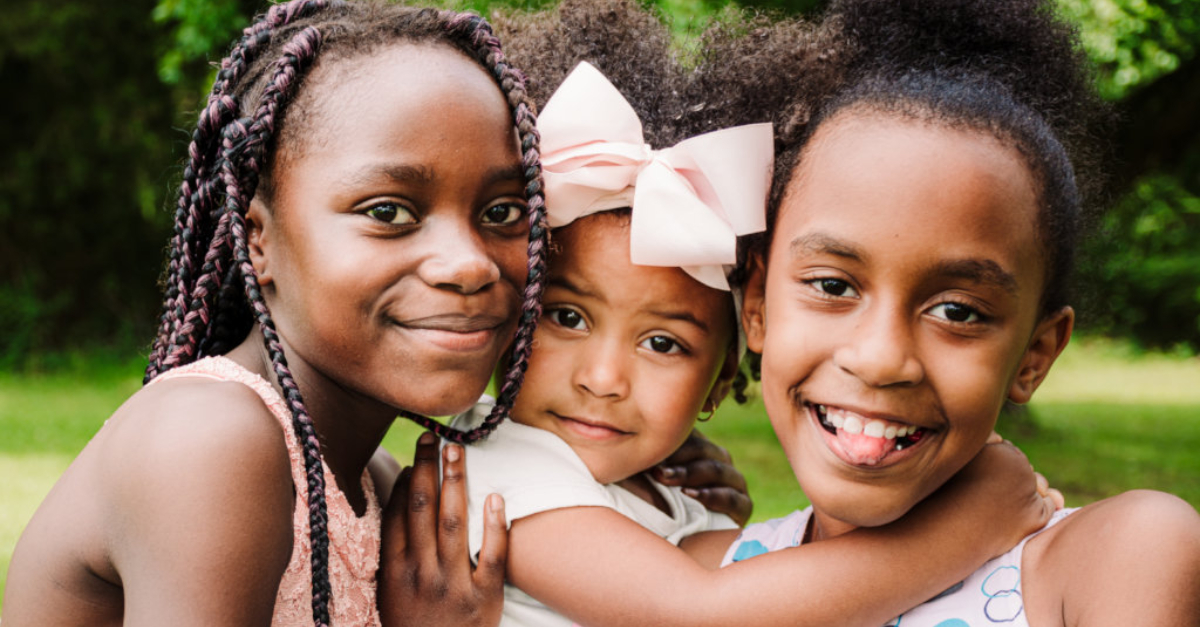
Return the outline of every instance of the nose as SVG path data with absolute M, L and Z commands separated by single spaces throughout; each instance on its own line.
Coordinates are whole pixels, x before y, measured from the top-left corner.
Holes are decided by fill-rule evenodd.
M 585 349 L 578 352 L 573 374 L 572 382 L 576 388 L 594 397 L 618 400 L 626 397 L 630 392 L 628 366 L 624 358 L 624 352 L 619 342 L 593 336 L 587 339 Z
M 925 373 L 918 352 L 914 336 L 915 330 L 908 314 L 901 308 L 879 306 L 864 312 L 855 325 L 849 337 L 835 350 L 833 360 L 838 367 L 872 387 L 905 386 L 914 385 L 922 381 Z
M 467 224 L 452 220 L 426 226 L 439 231 L 427 239 L 428 251 L 418 268 L 418 275 L 428 285 L 466 295 L 477 293 L 498 281 L 500 277 L 499 266 L 480 235 Z

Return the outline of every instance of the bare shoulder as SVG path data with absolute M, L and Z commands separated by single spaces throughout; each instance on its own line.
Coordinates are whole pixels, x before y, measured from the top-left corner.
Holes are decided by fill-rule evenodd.
M 1032 618 L 1048 610 L 1054 617 L 1043 624 L 1088 625 L 1200 625 L 1200 515 L 1190 504 L 1168 493 L 1137 489 L 1088 505 L 1028 542 L 1023 562 L 1026 607 Z
M 241 384 L 188 377 L 156 383 L 135 393 L 104 425 L 55 486 L 25 530 L 15 553 L 10 576 L 20 579 L 15 611 L 6 599 L 6 615 L 30 608 L 30 624 L 90 624 L 96 623 L 96 605 L 118 615 L 152 617 L 151 623 L 169 624 L 191 612 L 236 623 L 246 616 L 269 618 L 278 584 L 291 552 L 293 493 L 287 450 L 279 423 L 254 391 Z M 243 600 L 233 616 L 212 599 Z

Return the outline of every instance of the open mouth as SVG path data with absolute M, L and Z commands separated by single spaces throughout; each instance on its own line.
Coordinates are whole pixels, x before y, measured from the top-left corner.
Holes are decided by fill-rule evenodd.
M 818 404 L 810 404 L 820 424 L 836 441 L 844 453 L 855 463 L 867 465 L 877 465 L 892 453 L 906 450 L 919 442 L 929 433 L 928 429 L 908 424 L 865 417 L 850 411 Z

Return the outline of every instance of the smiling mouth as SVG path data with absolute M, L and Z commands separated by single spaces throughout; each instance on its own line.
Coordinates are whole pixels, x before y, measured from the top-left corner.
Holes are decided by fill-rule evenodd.
M 871 466 L 878 465 L 893 453 L 903 451 L 919 443 L 929 433 L 929 429 L 902 423 L 866 417 L 844 409 L 817 404 L 809 404 L 823 429 L 831 435 L 847 458 L 853 463 Z
M 447 314 L 443 315 L 436 315 L 396 322 L 400 325 L 407 328 L 419 330 L 439 331 L 455 333 L 470 333 L 495 330 L 504 324 L 506 319 L 502 317 L 486 315 L 478 316 L 470 316 L 455 314 Z
M 431 316 L 394 322 L 400 328 L 416 332 L 433 344 L 444 349 L 458 352 L 463 351 L 470 352 L 490 347 L 497 333 L 505 324 L 506 318 L 494 316 L 470 316 L 451 314 Z
M 566 416 L 551 412 L 554 417 L 570 432 L 588 439 L 597 440 L 607 440 L 630 435 L 631 433 L 603 423 Z

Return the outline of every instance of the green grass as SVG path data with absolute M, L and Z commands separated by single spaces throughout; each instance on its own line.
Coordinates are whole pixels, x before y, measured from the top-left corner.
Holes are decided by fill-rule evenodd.
M 1066 494 L 1069 505 L 1080 505 L 1133 488 L 1151 488 L 1172 492 L 1200 508 L 1200 415 L 1200 358 L 1179 355 L 1143 354 L 1116 343 L 1095 339 L 1073 342 L 1031 404 L 1032 422 L 1001 423 L 1000 431 L 1022 447 L 1038 469 Z M 0 374 L 0 520 L 0 582 L 6 581 L 9 555 L 22 529 L 55 481 L 107 417 L 140 385 L 140 361 L 81 360 L 48 374 Z M 754 521 L 777 517 L 806 504 L 759 404 L 738 407 L 728 402 L 703 429 L 707 435 L 728 448 L 750 484 L 756 503 Z M 403 461 L 409 459 L 418 428 L 400 421 L 383 443 Z

